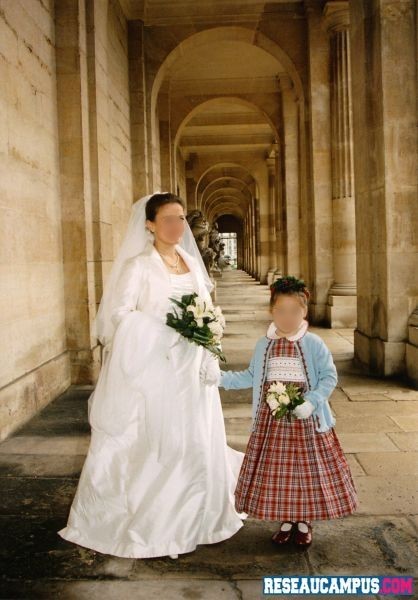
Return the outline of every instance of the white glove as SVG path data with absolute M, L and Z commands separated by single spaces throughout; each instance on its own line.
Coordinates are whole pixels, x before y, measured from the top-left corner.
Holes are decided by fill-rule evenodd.
M 218 358 L 210 352 L 210 356 L 203 360 L 199 373 L 201 382 L 208 385 L 218 385 L 220 380 L 221 374 Z
M 314 406 L 309 400 L 305 400 L 303 404 L 298 405 L 293 411 L 294 415 L 298 418 L 301 419 L 305 419 L 309 417 L 310 417 L 313 412 L 315 407 Z

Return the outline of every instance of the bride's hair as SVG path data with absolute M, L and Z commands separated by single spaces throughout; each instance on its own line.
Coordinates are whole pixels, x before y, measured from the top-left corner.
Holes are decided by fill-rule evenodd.
M 170 192 L 166 192 L 164 193 L 159 193 L 153 194 L 146 204 L 145 209 L 146 219 L 150 221 L 154 221 L 159 208 L 164 205 L 172 203 L 179 203 L 186 211 L 186 207 L 184 201 L 178 196 Z

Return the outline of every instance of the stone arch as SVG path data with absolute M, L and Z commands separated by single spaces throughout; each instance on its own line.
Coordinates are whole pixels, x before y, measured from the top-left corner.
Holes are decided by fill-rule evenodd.
M 231 177 L 227 170 L 230 169 L 237 169 L 242 171 L 243 177 L 242 181 L 245 181 L 244 174 L 249 178 L 254 186 L 255 193 L 255 197 L 259 197 L 259 184 L 256 177 L 244 166 L 238 162 L 221 162 L 213 165 L 204 170 L 200 176 L 197 182 L 196 187 L 196 204 L 198 201 L 198 197 L 199 191 L 206 176 L 213 171 L 223 169 L 225 177 Z
M 242 210 L 243 214 L 248 206 L 249 202 L 247 197 L 242 193 L 234 190 L 230 188 L 220 188 L 215 190 L 208 199 L 203 209 L 203 213 L 208 214 L 215 207 L 219 205 L 221 201 L 227 198 L 235 202 L 238 207 Z
M 196 49 L 197 47 L 221 41 L 236 41 L 247 43 L 250 45 L 258 47 L 277 59 L 279 63 L 283 65 L 293 84 L 296 95 L 301 99 L 304 95 L 302 82 L 295 65 L 286 52 L 275 42 L 259 31 L 254 34 L 254 31 L 240 26 L 225 26 L 208 29 L 191 35 L 178 44 L 165 58 L 161 64 L 154 78 L 151 93 L 151 110 L 153 115 L 154 113 L 159 92 L 162 83 L 168 71 L 178 58 L 186 53 Z
M 153 157 L 159 163 L 156 153 L 159 146 L 159 127 L 156 119 L 159 94 L 165 78 L 167 78 L 176 62 L 188 53 L 195 52 L 200 48 L 221 42 L 234 42 L 246 44 L 250 47 L 260 50 L 277 62 L 279 68 L 277 75 L 280 80 L 282 75 L 287 78 L 301 107 L 301 111 L 304 112 L 304 93 L 302 81 L 295 65 L 287 53 L 274 41 L 261 32 L 256 32 L 243 26 L 220 26 L 194 33 L 182 40 L 179 44 L 166 54 L 158 68 L 155 75 L 151 81 L 151 87 L 149 99 L 151 113 L 151 143 Z M 170 142 L 171 147 L 170 156 L 170 172 L 165 174 L 165 179 L 170 178 L 172 187 L 177 187 L 177 181 L 175 164 L 176 158 L 176 145 Z M 276 141 L 278 122 L 276 127 L 272 126 Z M 228 94 L 218 94 L 216 98 L 228 97 Z M 177 134 L 170 132 L 171 140 Z M 268 118 L 269 125 L 273 125 Z M 246 99 L 241 97 L 241 101 Z M 193 110 L 193 106 L 188 107 Z M 179 127 L 175 127 L 176 132 Z
M 175 132 L 174 141 L 174 147 L 176 147 L 180 138 L 182 132 L 190 120 L 197 114 L 212 103 L 221 99 L 233 103 L 241 104 L 244 106 L 254 109 L 263 117 L 270 126 L 274 135 L 275 140 L 277 140 L 279 136 L 278 130 L 271 118 L 265 111 L 263 108 L 243 97 L 233 94 L 235 95 L 216 96 L 218 97 L 205 100 L 198 104 L 191 110 L 188 113 L 182 120 Z
M 251 192 L 247 184 L 241 179 L 228 175 L 213 179 L 209 182 L 203 192 L 201 207 L 203 211 L 205 211 L 206 205 L 210 200 L 212 196 L 220 190 L 231 189 L 235 189 L 239 193 L 241 193 L 244 197 L 248 195 L 249 199 L 251 199 Z
M 257 190 L 257 183 L 255 179 L 249 171 L 240 165 L 231 162 L 227 167 L 225 163 L 214 165 L 206 170 L 200 177 L 196 187 L 197 205 L 208 217 L 212 222 L 214 211 L 218 211 L 221 205 L 226 211 L 225 199 L 229 199 L 228 208 L 231 215 L 231 206 L 235 205 L 238 210 L 234 212 L 242 221 Z M 209 176 L 213 173 L 213 177 Z

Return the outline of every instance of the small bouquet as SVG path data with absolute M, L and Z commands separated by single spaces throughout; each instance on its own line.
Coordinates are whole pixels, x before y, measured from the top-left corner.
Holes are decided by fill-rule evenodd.
M 173 313 L 169 312 L 166 316 L 167 317 L 166 324 L 173 328 L 190 341 L 203 346 L 226 363 L 226 359 L 221 349 L 220 341 L 222 337 L 225 326 L 225 319 L 219 306 L 215 306 L 209 301 L 203 299 L 196 293 L 183 295 L 180 301 L 174 298 L 170 298 L 181 310 L 180 314 L 174 309 Z
M 305 401 L 302 395 L 301 389 L 293 383 L 285 384 L 279 381 L 277 382 L 273 382 L 268 389 L 265 400 L 270 407 L 271 413 L 274 417 L 277 420 L 284 416 L 290 421 L 295 418 L 292 411 L 299 405 L 303 404 Z

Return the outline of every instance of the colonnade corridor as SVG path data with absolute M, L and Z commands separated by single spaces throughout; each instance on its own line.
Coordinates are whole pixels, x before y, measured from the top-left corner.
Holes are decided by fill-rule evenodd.
M 416 483 L 418 463 L 418 392 L 393 379 L 375 379 L 359 374 L 353 366 L 353 331 L 349 329 L 328 329 L 312 327 L 331 348 L 339 373 L 339 383 L 330 401 L 337 420 L 336 429 L 348 458 L 360 500 L 359 510 L 355 515 L 336 521 L 315 522 L 314 542 L 309 550 L 301 552 L 293 548 L 280 550 L 269 540 L 278 523 L 247 519 L 236 535 L 224 542 L 199 546 L 195 552 L 181 555 L 177 558 L 131 559 L 106 555 L 66 542 L 56 533 L 65 523 L 89 443 L 89 425 L 87 419 L 87 399 L 92 390 L 91 386 L 73 386 L 0 445 L 1 487 L 2 572 L 8 576 L 0 582 L 0 598 L 137 599 L 182 599 L 253 600 L 262 597 L 261 577 L 267 574 L 331 575 L 336 574 L 412 574 L 416 566 L 418 525 Z M 230 270 L 217 279 L 216 302 L 221 305 L 227 322 L 223 346 L 228 362 L 222 369 L 242 369 L 247 367 L 256 340 L 265 333 L 270 320 L 268 309 L 268 286 L 258 282 L 245 272 Z M 228 441 L 233 448 L 245 450 L 250 423 L 250 390 L 232 391 L 220 390 Z

